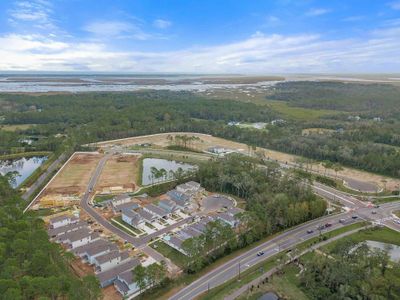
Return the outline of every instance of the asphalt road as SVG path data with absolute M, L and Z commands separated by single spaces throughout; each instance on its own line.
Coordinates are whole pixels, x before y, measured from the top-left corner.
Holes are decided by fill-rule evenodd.
M 400 231 L 400 225 L 394 223 L 390 218 L 390 214 L 393 209 L 400 209 L 400 202 L 384 204 L 378 209 L 363 207 L 351 212 L 325 217 L 308 222 L 285 232 L 266 242 L 236 257 L 215 269 L 204 275 L 169 298 L 171 300 L 183 300 L 193 299 L 206 291 L 223 283 L 239 275 L 239 267 L 241 272 L 271 257 L 279 252 L 294 248 L 296 245 L 314 237 L 319 235 L 319 231 L 315 229 L 319 225 L 329 223 L 333 225 L 321 232 L 328 232 L 333 230 L 362 220 L 362 219 L 375 221 L 379 223 L 382 220 L 388 219 L 382 222 L 383 225 L 389 224 L 391 228 Z M 257 256 L 258 251 L 264 251 L 263 256 Z M 356 219 L 351 219 L 354 214 L 360 217 Z M 344 224 L 338 222 L 341 219 L 346 219 Z M 377 214 L 372 214 L 373 209 L 377 211 Z M 309 229 L 314 231 L 311 233 L 306 233 Z
M 29 199 L 34 192 L 43 184 L 48 176 L 63 162 L 66 157 L 66 153 L 63 153 L 54 161 L 40 177 L 36 180 L 34 184 L 32 184 L 29 188 L 21 197 L 25 200 Z

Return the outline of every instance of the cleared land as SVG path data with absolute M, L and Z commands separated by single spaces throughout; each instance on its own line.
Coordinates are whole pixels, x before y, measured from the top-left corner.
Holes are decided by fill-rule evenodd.
M 100 142 L 95 145 L 105 148 L 115 145 L 128 146 L 145 143 L 150 143 L 155 146 L 164 147 L 170 145 L 170 141 L 166 138 L 169 136 L 183 135 L 199 137 L 201 140 L 192 142 L 192 147 L 199 150 L 207 150 L 209 147 L 218 146 L 237 150 L 243 153 L 247 153 L 249 151 L 249 147 L 245 144 L 227 140 L 209 135 L 196 133 L 185 132 L 176 132 L 174 133 L 166 133 L 143 136 Z M 337 173 L 337 177 L 347 178 L 351 178 L 366 182 L 371 182 L 383 188 L 383 182 L 386 182 L 386 188 L 390 190 L 397 189 L 397 186 L 400 185 L 400 180 L 350 168 L 345 167 L 345 168 Z M 264 152 L 266 157 L 283 162 L 295 162 L 299 157 L 297 156 L 263 148 L 257 148 L 257 151 L 261 151 Z M 325 170 L 318 162 L 313 165 L 313 170 L 317 170 L 324 174 Z M 328 170 L 327 174 L 335 177 L 336 175 L 333 170 Z
M 105 188 L 116 187 L 121 187 L 124 189 L 130 189 L 135 190 L 137 186 L 137 172 L 138 164 L 136 163 L 139 157 L 140 156 L 134 155 L 114 155 L 107 161 L 96 186 L 96 190 L 101 191 Z
M 20 124 L 16 125 L 2 125 L 0 126 L 0 130 L 8 131 L 13 132 L 19 130 L 25 130 L 31 128 L 29 127 L 37 126 L 34 124 Z
M 70 195 L 79 195 L 83 193 L 87 187 L 89 181 L 92 173 L 94 170 L 97 164 L 103 155 L 102 154 L 86 153 L 76 153 L 73 157 L 58 175 L 57 175 L 44 192 L 43 195 L 55 194 Z

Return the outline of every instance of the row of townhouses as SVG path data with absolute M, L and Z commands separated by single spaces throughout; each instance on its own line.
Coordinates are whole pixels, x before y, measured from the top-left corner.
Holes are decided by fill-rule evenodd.
M 77 217 L 66 215 L 62 215 L 50 219 L 48 234 L 52 240 L 63 245 L 76 256 L 81 258 L 84 262 L 93 265 L 96 275 L 102 288 L 113 284 L 120 293 L 124 296 L 132 294 L 138 291 L 139 289 L 135 282 L 132 270 L 141 263 L 138 259 L 129 257 L 128 251 L 120 251 L 117 245 L 107 240 L 101 238 L 98 233 L 92 231 L 86 222 L 80 221 Z

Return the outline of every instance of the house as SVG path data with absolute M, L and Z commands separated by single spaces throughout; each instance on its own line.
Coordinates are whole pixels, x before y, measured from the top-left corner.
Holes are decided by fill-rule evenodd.
M 175 249 L 185 255 L 189 255 L 188 254 L 185 250 L 182 249 L 182 244 L 185 239 L 182 239 L 175 236 L 165 235 L 163 238 L 164 243 Z
M 122 220 L 128 224 L 136 228 L 137 227 L 141 224 L 145 222 L 145 219 L 138 213 L 132 210 L 123 210 L 122 213 Z
M 83 245 L 88 244 L 100 238 L 98 233 L 91 233 L 89 229 L 84 227 L 84 228 L 61 235 L 58 237 L 57 241 L 68 245 L 70 249 L 74 249 L 78 247 Z
M 50 219 L 50 228 L 54 229 L 57 228 L 65 226 L 73 223 L 77 223 L 79 220 L 77 217 L 68 215 L 59 215 L 61 216 L 54 217 Z
M 176 188 L 177 191 L 181 193 L 187 194 L 189 195 L 204 191 L 200 184 L 194 181 L 189 181 L 189 182 L 182 184 L 178 185 Z
M 56 237 L 62 234 L 77 230 L 87 226 L 87 223 L 86 223 L 82 221 L 78 221 L 78 222 L 55 228 L 49 228 L 47 232 L 48 232 L 49 237 L 52 238 Z
M 101 243 L 96 243 L 98 244 L 90 243 L 88 244 L 89 246 L 86 250 L 81 253 L 82 257 L 90 264 L 94 264 L 95 262 L 95 258 L 102 255 L 109 253 L 113 251 L 118 251 L 118 249 L 117 245 L 104 240 L 99 240 L 105 242 Z
M 158 206 L 166 211 L 170 214 L 174 212 L 178 209 L 176 203 L 173 201 L 169 199 L 159 200 Z
M 110 285 L 114 283 L 118 276 L 123 273 L 128 271 L 132 271 L 136 266 L 140 264 L 139 260 L 137 259 L 128 259 L 123 263 L 116 266 L 106 271 L 101 272 L 96 274 L 96 276 L 100 282 L 100 286 L 103 288 Z
M 171 200 L 175 202 L 177 206 L 181 209 L 183 209 L 189 205 L 190 198 L 189 196 L 174 189 L 175 190 L 168 191 L 166 194 L 170 199 Z
M 220 213 L 217 215 L 217 219 L 220 220 L 225 223 L 232 227 L 235 227 L 238 223 L 237 224 L 237 219 L 233 216 L 227 213 Z
M 115 288 L 117 289 L 122 296 L 127 296 L 133 294 L 139 290 L 139 288 L 134 279 L 134 275 L 131 269 L 118 275 L 114 283 Z
M 131 201 L 131 197 L 126 193 L 122 194 L 121 194 L 114 197 L 112 201 L 112 205 L 119 205 L 130 202 Z
M 160 207 L 153 204 L 148 204 L 143 207 L 144 211 L 145 211 L 153 215 L 158 219 L 167 217 L 169 213 L 167 211 Z
M 128 258 L 129 260 L 129 255 L 128 251 L 120 252 L 118 250 L 114 251 L 111 251 L 107 253 L 94 257 L 93 262 L 95 266 L 96 272 L 103 272 L 113 268 L 118 265 L 124 263 Z
M 90 249 L 98 247 L 98 246 L 109 245 L 110 243 L 109 241 L 102 239 L 98 239 L 90 243 L 77 247 L 71 251 L 75 254 L 74 255 L 84 258 L 89 250 Z
M 152 222 L 159 218 L 150 213 L 142 208 L 141 208 L 137 210 L 136 211 L 145 222 Z
M 207 149 L 208 152 L 219 155 L 220 156 L 224 156 L 225 154 L 229 154 L 234 152 L 233 150 L 218 146 L 214 146 L 216 147 L 211 147 Z
M 120 204 L 116 204 L 113 202 L 111 202 L 111 206 L 113 210 L 114 214 L 119 213 L 120 213 L 124 210 L 133 210 L 139 208 L 139 205 L 136 203 L 130 200 L 129 202 L 124 203 Z

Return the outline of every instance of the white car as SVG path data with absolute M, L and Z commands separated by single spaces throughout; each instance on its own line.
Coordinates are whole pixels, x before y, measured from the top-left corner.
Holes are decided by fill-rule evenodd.
M 400 225 L 400 219 L 395 219 L 393 220 L 394 222 L 395 223 Z

